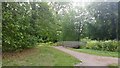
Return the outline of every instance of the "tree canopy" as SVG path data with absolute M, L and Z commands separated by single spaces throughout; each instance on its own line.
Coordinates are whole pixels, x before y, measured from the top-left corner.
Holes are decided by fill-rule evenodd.
M 15 2 L 5 2 L 3 3 L 2 4 L 2 34 L 3 40 L 2 38 L 3 51 L 14 51 L 21 50 L 25 48 L 29 48 L 34 47 L 37 43 L 42 42 L 46 42 L 69 41 L 79 41 L 83 38 L 88 38 L 96 40 L 109 40 L 107 39 L 114 40 L 120 38 L 118 34 L 120 34 L 120 32 L 118 26 L 119 25 L 118 18 L 118 14 L 120 9 L 118 9 L 118 4 L 120 3 L 114 2 L 98 2 L 86 3 L 86 5 L 83 4 L 78 2 L 79 3 L 63 2 Z
M 2 29 L 3 37 L 2 41 L 3 47 L 3 51 L 11 51 L 18 50 L 26 48 L 29 48 L 35 46 L 37 42 L 40 42 L 53 41 L 53 42 L 57 40 L 56 32 L 57 28 L 56 22 L 57 24 L 57 22 L 54 16 L 51 11 L 49 5 L 48 7 L 47 3 L 2 3 L 2 14 L 3 18 L 2 21 L 3 31 Z

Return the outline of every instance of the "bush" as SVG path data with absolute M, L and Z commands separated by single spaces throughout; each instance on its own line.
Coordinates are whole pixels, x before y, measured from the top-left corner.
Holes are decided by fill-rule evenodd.
M 52 15 L 52 13 L 50 12 L 50 10 L 49 10 L 49 6 L 47 5 L 47 3 L 30 3 L 29 5 L 28 3 L 19 3 L 18 1 L 17 3 L 8 3 L 7 1 L 6 3 L 2 3 L 2 16 L 4 16 L 2 17 L 2 51 L 18 51 L 26 48 L 31 48 L 31 47 L 34 47 L 37 44 L 37 42 L 43 42 L 47 40 L 48 41 L 49 38 L 49 41 L 53 40 L 54 41 L 54 39 L 56 39 L 56 35 L 54 35 L 54 37 L 53 37 L 53 34 L 55 34 L 56 31 L 56 29 L 55 29 L 56 25 L 54 25 L 55 24 L 54 16 Z M 53 25 L 53 26 L 50 26 L 50 25 Z M 38 6 L 35 5 L 37 4 Z M 51 22 L 53 22 L 52 24 Z M 55 26 L 55 27 L 52 27 Z M 49 22 L 50 21 L 50 22 Z
M 29 15 L 25 15 L 27 11 L 29 11 L 29 9 L 27 9 L 27 7 L 23 7 L 23 6 L 20 7 L 19 3 L 3 3 L 2 6 L 3 7 L 2 12 L 3 10 L 2 17 L 3 15 L 2 24 L 2 34 L 3 32 L 2 40 L 2 44 L 3 48 L 2 46 L 2 51 L 18 51 L 26 48 L 30 48 L 36 45 L 37 38 L 34 34 L 33 36 L 33 32 L 32 34 L 33 30 L 35 30 L 30 22 Z M 26 8 L 26 11 L 24 9 L 22 8 Z M 27 3 L 26 6 L 28 6 Z
M 118 50 L 118 45 L 120 42 L 116 41 L 112 40 L 114 41 L 110 40 L 106 41 L 99 41 L 93 40 L 95 41 L 88 41 L 85 47 L 85 48 L 90 49 L 98 50 L 109 51 L 117 52 Z

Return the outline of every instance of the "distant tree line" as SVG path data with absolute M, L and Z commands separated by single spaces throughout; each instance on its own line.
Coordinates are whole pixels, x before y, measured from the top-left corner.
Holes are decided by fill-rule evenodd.
M 41 3 L 33 2 L 15 2 L 17 3 L 9 2 L 5 2 L 3 3 L 2 4 L 2 46 L 3 51 L 18 51 L 23 49 L 28 48 L 34 47 L 37 43 L 44 42 L 42 43 L 48 42 L 67 41 L 80 41 L 80 39 L 84 38 L 88 37 L 87 38 L 95 40 L 111 40 L 120 39 L 120 27 L 119 29 L 120 24 L 120 20 L 118 15 L 120 14 L 120 9 L 118 8 L 120 3 L 112 2 L 102 2 L 92 3 L 86 6 L 87 7 L 73 6 L 72 3 L 66 2 L 39 2 Z
M 119 29 L 119 25 L 118 25 L 120 22 L 118 20 L 118 3 L 116 2 L 95 2 L 91 3 L 92 4 L 85 6 L 87 7 L 73 6 L 75 7 L 71 6 L 70 7 L 71 3 L 67 3 L 63 5 L 63 2 L 62 4 L 60 3 L 54 3 L 56 4 L 62 7 L 59 7 L 62 9 L 61 14 L 59 11 L 59 15 L 61 15 L 62 19 L 59 20 L 61 20 L 61 24 L 63 29 L 61 30 L 62 32 L 62 40 L 71 40 L 78 41 L 83 38 L 87 37 L 94 40 L 117 40 L 119 38 L 120 40 L 119 34 L 120 32 L 118 31 Z M 57 9 L 56 9 L 57 11 L 59 10 Z M 56 8 L 58 8 L 57 6 Z

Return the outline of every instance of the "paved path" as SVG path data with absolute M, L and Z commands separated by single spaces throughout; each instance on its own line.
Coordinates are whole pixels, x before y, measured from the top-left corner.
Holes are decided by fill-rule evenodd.
M 74 66 L 106 66 L 113 63 L 117 63 L 118 65 L 118 58 L 108 57 L 98 56 L 84 53 L 82 53 L 70 50 L 61 46 L 57 46 L 53 47 L 55 48 L 69 54 L 73 56 L 79 60 L 82 60 L 82 63 L 77 64 Z

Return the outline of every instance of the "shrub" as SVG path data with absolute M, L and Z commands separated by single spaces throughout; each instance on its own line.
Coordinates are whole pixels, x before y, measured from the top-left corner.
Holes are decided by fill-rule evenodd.
M 85 48 L 90 49 L 98 50 L 109 51 L 114 51 L 112 52 L 118 51 L 118 43 L 120 43 L 120 42 L 112 40 L 104 41 L 99 41 L 91 40 L 93 41 L 88 41 L 85 47 Z
M 50 41 L 56 39 L 56 33 L 55 35 L 56 29 L 54 28 L 56 27 L 55 22 L 54 17 L 49 9 L 49 5 L 48 7 L 47 3 L 29 3 L 31 4 L 25 3 L 18 3 L 20 2 L 15 3 L 11 3 L 5 2 L 7 3 L 2 3 L 2 17 L 3 15 L 2 20 L 2 50 L 5 51 L 18 51 L 23 49 L 28 48 L 34 47 L 37 43 L 38 42 L 42 42 L 50 40 Z M 55 27 L 50 26 L 51 25 L 55 26 Z M 54 36 L 53 38 L 53 34 L 55 34 Z M 36 6 L 37 5 L 39 6 Z M 52 22 L 54 23 L 51 23 Z

